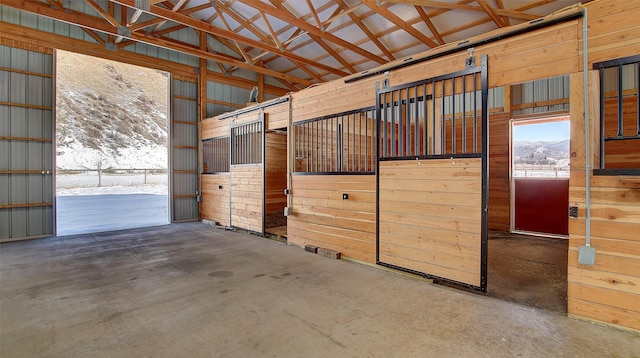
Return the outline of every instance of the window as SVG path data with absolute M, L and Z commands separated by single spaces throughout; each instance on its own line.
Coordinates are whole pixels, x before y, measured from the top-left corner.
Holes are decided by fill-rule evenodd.
M 595 174 L 632 174 L 636 175 L 640 174 L 640 152 L 636 149 L 640 147 L 640 103 L 639 99 L 640 55 L 594 64 L 594 69 L 599 69 L 600 76 L 600 170 L 595 171 Z
M 231 165 L 252 164 L 262 163 L 262 132 L 263 121 L 240 125 L 231 129 L 231 146 L 232 150 L 231 157 Z
M 375 133 L 376 129 L 375 114 L 375 109 L 372 107 L 364 109 L 337 114 L 305 121 L 294 124 L 295 148 L 295 172 L 318 173 L 373 173 L 375 169 L 375 158 L 376 148 Z
M 217 138 L 207 139 L 202 141 L 203 169 L 203 173 L 207 174 L 229 172 L 229 137 Z

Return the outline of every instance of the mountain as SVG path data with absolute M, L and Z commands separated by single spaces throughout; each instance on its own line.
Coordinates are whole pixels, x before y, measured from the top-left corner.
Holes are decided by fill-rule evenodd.
M 514 163 L 538 163 L 543 164 L 556 163 L 560 161 L 568 161 L 570 156 L 570 144 L 569 140 L 564 140 L 560 141 L 538 141 L 534 142 L 526 141 L 515 141 L 513 147 L 513 157 Z
M 154 70 L 57 50 L 56 87 L 56 166 L 60 169 L 137 168 L 167 168 L 168 158 L 167 141 L 168 74 Z

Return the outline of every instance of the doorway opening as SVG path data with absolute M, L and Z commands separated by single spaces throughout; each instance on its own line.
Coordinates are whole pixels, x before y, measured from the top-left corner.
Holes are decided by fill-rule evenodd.
M 265 234 L 270 234 L 280 238 L 286 238 L 287 234 L 287 218 L 284 214 L 285 207 L 287 207 L 287 196 L 285 192 L 287 185 L 288 170 L 287 165 L 287 152 L 288 134 L 286 128 L 277 130 L 267 131 L 265 135 L 265 151 L 264 155 L 265 159 L 264 204 L 264 219 Z
M 550 237 L 568 238 L 568 230 L 569 162 L 570 158 L 569 135 L 569 116 L 542 118 L 512 121 L 511 164 L 511 202 L 511 232 Z
M 510 222 L 510 231 L 494 231 L 490 232 L 489 261 L 489 295 L 502 299 L 563 314 L 567 313 L 567 266 L 568 240 L 563 239 L 568 235 L 568 200 L 569 178 L 569 115 L 511 120 L 510 199 L 511 203 Z
M 169 224 L 168 170 L 169 157 L 168 142 L 169 74 L 165 72 L 58 50 L 56 56 L 56 221 L 58 236 L 108 231 Z

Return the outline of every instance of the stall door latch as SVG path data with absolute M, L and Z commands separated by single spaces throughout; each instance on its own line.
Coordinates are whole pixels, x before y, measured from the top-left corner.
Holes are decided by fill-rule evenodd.
M 578 207 L 576 206 L 570 206 L 568 212 L 569 210 L 569 217 L 576 218 L 578 218 Z

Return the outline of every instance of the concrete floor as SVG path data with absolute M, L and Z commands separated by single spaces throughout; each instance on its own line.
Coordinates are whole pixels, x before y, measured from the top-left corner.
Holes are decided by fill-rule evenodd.
M 0 245 L 0 357 L 511 357 L 515 356 L 640 357 L 640 336 L 489 297 L 431 284 L 422 280 L 351 262 L 324 258 L 272 240 L 212 228 L 199 222 L 116 232 L 9 243 Z
M 547 238 L 500 232 L 489 232 L 488 262 L 488 295 L 494 297 L 565 315 L 567 311 L 567 282 L 568 240 L 562 239 Z

